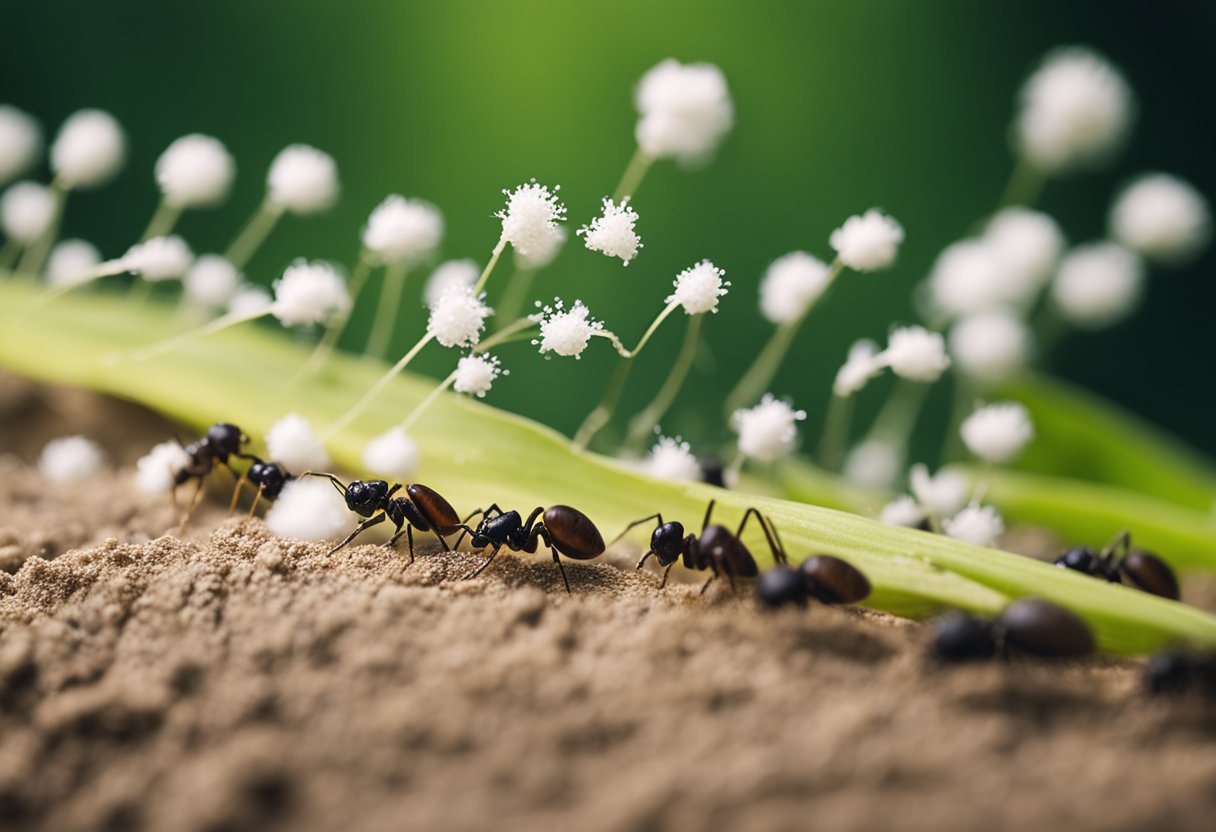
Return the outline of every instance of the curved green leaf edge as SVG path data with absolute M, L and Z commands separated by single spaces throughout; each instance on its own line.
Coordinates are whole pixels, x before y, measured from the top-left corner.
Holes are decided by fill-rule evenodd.
M 848 558 L 867 574 L 875 589 L 865 606 L 899 615 L 921 618 L 952 606 L 992 615 L 1015 597 L 1034 594 L 1069 606 L 1090 621 L 1103 651 L 1124 654 L 1141 654 L 1180 640 L 1216 646 L 1216 618 L 1200 611 L 1023 558 L 908 529 L 893 528 L 851 514 L 765 496 L 720 490 L 699 483 L 673 484 L 648 478 L 608 458 L 572 451 L 566 438 L 533 422 L 455 395 L 445 395 L 414 425 L 422 456 L 417 477 L 446 495 L 462 511 L 493 501 L 522 508 L 561 502 L 582 507 L 610 537 L 630 521 L 656 511 L 696 527 L 710 498 L 719 501 L 718 521 L 735 523 L 750 505 L 770 514 L 795 560 L 819 551 Z M 161 339 L 173 331 L 171 308 L 151 301 L 140 305 L 116 295 L 79 293 L 36 309 L 31 303 L 39 288 L 25 279 L 12 278 L 0 284 L 0 365 L 39 380 L 80 386 L 136 401 L 197 429 L 222 418 L 237 423 L 256 438 L 286 412 L 300 412 L 320 427 L 332 421 L 384 371 L 382 362 L 336 354 L 321 375 L 300 386 L 291 383 L 309 348 L 258 325 L 234 329 L 145 363 L 108 363 L 104 356 Z M 358 472 L 363 445 L 372 437 L 400 421 L 435 382 L 403 375 L 329 447 L 342 467 Z M 749 533 L 747 542 L 763 562 L 769 559 L 761 540 Z

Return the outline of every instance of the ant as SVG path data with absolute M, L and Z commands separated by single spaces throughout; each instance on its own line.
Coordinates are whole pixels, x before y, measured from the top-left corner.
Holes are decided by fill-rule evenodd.
M 809 598 L 814 598 L 824 604 L 851 604 L 862 600 L 870 594 L 871 586 L 864 573 L 845 560 L 828 555 L 816 555 L 809 558 L 796 570 L 782 563 L 763 573 L 757 581 L 757 596 L 764 605 L 774 609 L 790 604 L 805 608 Z
M 734 591 L 736 577 L 756 577 L 759 573 L 756 561 L 740 538 L 753 515 L 761 526 L 775 561 L 783 565 L 789 562 L 774 526 L 759 510 L 753 507 L 747 509 L 737 530 L 733 533 L 723 526 L 709 523 L 717 501 L 711 500 L 707 507 L 700 535 L 685 534 L 684 526 L 678 522 L 664 522 L 661 513 L 656 513 L 630 523 L 613 542 L 617 541 L 635 527 L 653 520 L 658 522 L 651 536 L 650 545 L 637 564 L 636 569 L 641 569 L 649 557 L 654 556 L 665 569 L 659 589 L 664 589 L 671 569 L 682 555 L 685 568 L 704 571 L 708 569 L 714 572 L 700 589 L 702 595 L 715 579 L 725 574 Z
M 1144 669 L 1144 683 L 1149 693 L 1155 695 L 1166 695 L 1183 694 L 1190 690 L 1197 690 L 1212 698 L 1216 698 L 1216 656 L 1169 650 L 1154 655 Z
M 591 560 L 604 553 L 606 548 L 600 531 L 587 516 L 575 508 L 565 505 L 535 508 L 524 522 L 518 511 L 503 512 L 496 503 L 486 509 L 473 512 L 470 517 L 480 514 L 482 518 L 475 530 L 463 525 L 464 531 L 471 534 L 470 545 L 474 548 L 494 547 L 491 554 L 482 564 L 464 576 L 462 580 L 474 578 L 487 568 L 502 548 L 529 553 L 536 553 L 540 539 L 551 549 L 553 561 L 559 568 L 567 594 L 571 589 L 559 553 L 575 560 Z
M 1115 583 L 1127 582 L 1143 591 L 1172 600 L 1180 600 L 1180 593 L 1178 583 L 1173 571 L 1167 563 L 1159 557 L 1149 552 L 1131 547 L 1131 536 L 1127 530 L 1123 530 L 1099 553 L 1088 547 L 1076 547 L 1067 550 L 1056 559 L 1056 565 Z
M 365 518 L 345 539 L 330 551 L 331 555 L 345 547 L 363 531 L 388 519 L 395 525 L 396 531 L 384 545 L 392 548 L 404 533 L 407 537 L 411 564 L 415 561 L 412 529 L 434 533 L 445 551 L 452 551 L 444 536 L 466 528 L 449 502 L 437 492 L 422 484 L 414 483 L 405 486 L 407 498 L 393 497 L 402 487 L 400 483 L 390 486 L 385 480 L 352 481 L 348 486 L 333 474 L 309 471 L 300 476 L 326 477 L 342 494 L 349 510 Z
M 1004 656 L 1012 648 L 1044 658 L 1062 658 L 1083 656 L 1092 653 L 1096 647 L 1094 636 L 1085 621 L 1068 609 L 1041 599 L 1025 598 L 1013 602 L 993 621 L 984 620 L 956 610 L 937 619 L 930 651 L 933 657 L 944 662 L 961 662 L 990 659 L 1000 650 Z
M 253 455 L 245 455 L 252 463 L 236 484 L 230 506 L 229 512 L 234 511 L 243 483 L 247 481 L 257 489 L 254 499 L 247 515 L 252 517 L 260 500 L 264 497 L 272 501 L 278 498 L 286 484 L 296 478 L 283 466 L 276 462 L 263 460 Z
M 250 458 L 241 448 L 250 441 L 248 437 L 239 427 L 228 423 L 220 422 L 211 426 L 201 439 L 183 447 L 190 460 L 175 476 L 174 489 L 192 479 L 196 480 L 196 489 L 180 526 L 184 530 L 201 497 L 204 480 L 213 471 L 217 464 L 226 467 L 239 482 L 239 476 L 229 461 L 231 457 Z

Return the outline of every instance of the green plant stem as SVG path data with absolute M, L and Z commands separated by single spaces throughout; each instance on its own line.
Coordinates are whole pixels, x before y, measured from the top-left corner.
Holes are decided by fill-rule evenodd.
M 401 359 L 373 384 L 361 398 L 349 409 L 320 433 L 319 439 L 323 442 L 330 440 L 356 418 L 361 415 L 385 388 L 435 336 L 428 332 L 425 336 L 418 341 Z
M 1019 156 L 1015 163 L 998 204 L 998 208 L 1017 206 L 1032 207 L 1038 200 L 1046 183 L 1046 174 L 1023 157 Z
M 536 274 L 536 269 L 517 267 L 507 283 L 503 293 L 495 307 L 495 318 L 502 320 L 512 320 L 519 317 Z
M 626 348 L 617 335 L 607 330 L 598 330 L 594 334 L 608 339 L 613 343 L 614 347 L 622 358 L 631 359 L 639 354 L 660 326 L 675 310 L 680 304 L 673 302 L 667 305 L 653 321 L 633 349 Z
M 770 386 L 802 325 L 811 311 L 825 295 L 844 269 L 844 265 L 838 258 L 830 265 L 823 289 L 816 301 L 811 304 L 795 319 L 778 326 L 753 363 L 725 399 L 724 414 L 728 417 L 736 411 L 757 401 Z
M 634 196 L 638 190 L 655 159 L 638 147 L 635 151 L 613 195 L 613 202 L 620 203 L 624 198 Z
M 372 264 L 364 251 L 356 262 L 349 285 L 349 292 L 351 300 L 351 307 L 347 312 L 329 326 L 298 373 L 295 380 L 299 380 L 314 375 L 324 367 L 348 324 L 356 302 L 372 270 Z
M 58 235 L 69 190 L 56 180 L 51 183 L 50 189 L 53 199 L 52 217 L 42 235 L 33 243 L 26 248 L 18 264 L 18 272 L 34 275 L 40 274 L 46 259 Z
M 255 253 L 260 248 L 276 225 L 283 214 L 283 208 L 266 199 L 262 202 L 230 245 L 224 255 L 226 259 L 236 267 L 238 271 L 244 270 Z
M 224 330 L 269 314 L 269 309 L 253 313 L 232 313 L 219 317 L 204 325 L 153 344 L 132 350 L 124 356 L 120 354 L 111 354 L 107 356 L 108 363 L 119 364 L 125 360 L 131 362 L 141 362 L 165 354 L 202 338 L 215 334 Z
M 162 197 L 147 226 L 139 238 L 139 242 L 144 242 L 151 239 L 168 235 L 176 225 L 182 213 L 182 209 L 168 204 Z
M 482 292 L 490 276 L 498 262 L 508 241 L 503 236 L 497 243 L 492 251 L 491 257 L 484 268 L 472 290 L 474 295 L 476 295 Z
M 834 393 L 829 402 L 817 455 L 819 465 L 827 471 L 838 471 L 848 444 L 850 424 L 855 401 L 853 395 L 843 396 Z
M 536 322 L 527 317 L 523 317 L 504 327 L 473 348 L 473 353 L 481 353 L 500 345 L 527 337 L 526 330 L 538 326 Z
M 953 377 L 954 382 L 951 409 L 948 419 L 946 432 L 943 438 L 941 459 L 944 464 L 964 459 L 966 455 L 960 432 L 961 425 L 975 403 L 980 391 L 976 381 L 957 370 Z
M 638 413 L 630 422 L 626 443 L 635 447 L 646 441 L 674 402 L 691 368 L 699 343 L 701 326 L 704 315 L 692 315 L 689 320 L 681 348 L 664 383 L 651 402 Z
M 395 322 L 399 316 L 404 287 L 406 280 L 406 263 L 396 262 L 386 266 L 381 293 L 372 329 L 365 350 L 366 354 L 378 358 L 383 358 L 391 345 Z

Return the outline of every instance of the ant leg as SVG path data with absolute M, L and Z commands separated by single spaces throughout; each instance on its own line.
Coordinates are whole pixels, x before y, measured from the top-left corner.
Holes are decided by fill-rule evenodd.
M 460 580 L 468 580 L 476 577 L 486 569 L 494 559 L 499 552 L 501 548 L 496 546 L 486 561 L 470 572 L 463 576 Z
M 632 522 L 615 538 L 608 544 L 609 548 L 614 545 L 619 541 L 630 531 L 637 526 L 653 520 L 657 520 L 658 525 L 662 525 L 663 521 L 661 513 L 656 513 Z
M 456 528 L 462 528 L 461 534 L 457 539 L 453 547 L 458 549 L 466 534 L 473 535 L 475 532 L 466 524 L 474 517 L 480 515 L 484 517 L 493 511 L 500 515 L 503 513 L 496 503 L 492 503 L 489 507 L 484 509 L 480 508 L 473 510 Z
M 243 484 L 247 481 L 245 474 L 242 472 L 235 485 L 229 508 L 228 514 L 231 515 L 235 510 Z
M 251 505 L 247 517 L 253 517 L 257 506 L 264 492 L 264 487 L 259 486 Z
M 407 523 L 406 527 L 407 545 L 410 557 L 409 564 L 413 564 L 415 560 L 414 546 L 412 534 L 412 525 Z
M 674 560 L 672 563 L 667 565 L 667 566 L 664 570 L 662 578 L 659 587 L 660 590 L 664 589 L 668 579 L 669 574 L 675 564 Z
M 551 549 L 554 562 L 559 568 L 567 593 L 571 595 L 571 588 L 563 565 L 559 558 L 559 555 L 556 549 Z
M 716 574 L 711 575 L 707 581 L 703 584 L 699 592 L 699 595 L 704 595 L 709 585 L 716 579 L 717 579 L 718 575 Z
M 363 521 L 344 540 L 331 550 L 328 554 L 332 555 L 346 546 L 356 537 L 368 528 L 385 521 L 387 515 L 380 513 L 373 517 Z
M 653 551 L 648 549 L 643 555 L 636 565 L 635 570 L 640 570 L 648 559 L 655 554 Z
M 770 547 L 775 563 L 782 564 L 788 561 L 783 548 L 774 537 L 773 529 L 769 527 L 771 523 L 756 507 L 749 507 L 746 511 L 735 536 L 740 539 L 747 524 L 751 517 L 755 516 L 761 527 Z
M 201 499 L 203 488 L 203 480 L 200 476 L 196 481 L 196 487 L 190 503 L 185 514 L 180 523 L 178 532 L 179 536 L 184 534 L 187 528 L 192 515 Z
M 703 520 L 702 531 L 703 531 L 708 527 L 712 513 L 716 503 L 716 500 L 710 500 Z

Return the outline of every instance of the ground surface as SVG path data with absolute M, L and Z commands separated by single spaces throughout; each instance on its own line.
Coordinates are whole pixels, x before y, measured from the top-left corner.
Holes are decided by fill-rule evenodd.
M 654 577 L 602 565 L 568 565 L 575 594 L 566 597 L 554 566 L 539 558 L 504 557 L 475 582 L 452 581 L 477 561 L 473 554 L 426 553 L 411 567 L 402 556 L 370 545 L 328 556 L 325 546 L 276 540 L 257 520 L 227 520 L 215 503 L 202 511 L 183 540 L 174 535 L 178 513 L 135 497 L 128 467 L 67 493 L 49 489 L 28 463 L 44 439 L 84 426 L 124 462 L 174 430 L 150 416 L 99 400 L 23 386 L 8 379 L 0 389 L 0 448 L 0 828 L 161 830 L 316 829 L 911 829 L 1211 829 L 1216 803 L 1216 706 L 1194 700 L 1152 701 L 1141 695 L 1136 664 L 1098 661 L 1060 667 L 1021 662 L 955 669 L 934 668 L 923 660 L 924 629 L 888 617 L 832 608 L 764 615 L 747 596 L 675 586 L 659 593 Z

